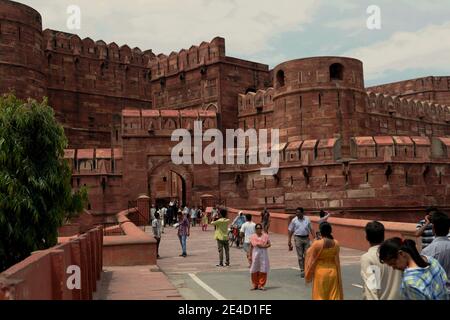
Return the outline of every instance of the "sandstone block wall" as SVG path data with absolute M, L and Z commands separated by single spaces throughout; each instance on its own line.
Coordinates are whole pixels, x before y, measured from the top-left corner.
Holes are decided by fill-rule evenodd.
M 29 7 L 16 2 L 0 0 L 0 93 L 5 93 L 13 90 L 17 96 L 23 99 L 32 98 L 40 99 L 47 94 L 47 80 L 44 67 L 44 60 L 42 26 L 42 20 L 40 14 L 36 11 Z
M 379 93 L 411 99 L 423 100 L 435 103 L 450 105 L 450 77 L 446 76 L 430 76 L 421 78 L 413 79 L 369 87 L 368 90 Z

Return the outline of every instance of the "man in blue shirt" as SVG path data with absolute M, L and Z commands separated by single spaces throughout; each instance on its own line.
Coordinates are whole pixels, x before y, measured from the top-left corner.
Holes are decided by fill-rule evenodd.
M 422 255 L 423 255 L 435 258 L 443 268 L 447 274 L 447 278 L 450 279 L 450 242 L 448 236 L 450 228 L 450 219 L 445 213 L 437 211 L 433 213 L 432 217 L 433 227 L 433 232 L 435 236 L 434 240 L 426 248 L 422 250 Z M 447 280 L 447 289 L 450 294 L 450 280 Z
M 304 216 L 304 209 L 300 207 L 296 209 L 296 216 L 289 225 L 288 230 L 288 246 L 290 251 L 293 250 L 292 239 L 293 234 L 294 236 L 295 244 L 301 276 L 304 277 L 304 268 L 306 252 L 310 245 L 310 240 L 309 236 L 310 234 L 314 240 L 314 235 L 312 227 L 309 218 Z

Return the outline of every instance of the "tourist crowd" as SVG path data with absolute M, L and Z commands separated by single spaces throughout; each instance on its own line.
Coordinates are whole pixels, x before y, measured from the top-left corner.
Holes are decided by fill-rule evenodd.
M 381 222 L 375 221 L 369 222 L 365 227 L 366 240 L 370 246 L 369 250 L 361 256 L 361 276 L 364 300 L 450 300 L 450 219 L 447 214 L 434 208 L 428 208 L 424 219 L 417 224 L 416 236 L 421 238 L 421 253 L 414 240 L 397 238 L 385 239 L 385 227 Z M 252 215 L 239 212 L 232 222 L 229 218 L 227 209 L 215 206 L 207 213 L 201 208 L 178 208 L 178 202 L 171 202 L 168 208 L 151 209 L 153 233 L 159 248 L 159 244 L 164 225 L 174 225 L 177 229 L 182 250 L 181 257 L 187 257 L 186 244 L 192 226 L 200 225 L 205 232 L 209 224 L 214 227 L 214 238 L 217 244 L 219 259 L 218 267 L 230 266 L 230 245 L 242 246 L 249 264 L 251 284 L 251 290 L 265 290 L 270 268 L 268 249 L 272 246 L 269 236 L 270 214 L 266 208 L 261 212 L 260 223 L 252 223 Z M 340 300 L 344 298 L 340 257 L 340 244 L 333 236 L 332 223 L 328 222 L 331 214 L 320 209 L 318 224 L 315 234 L 310 219 L 306 216 L 303 208 L 299 207 L 288 227 L 288 250 L 296 252 L 301 277 L 308 283 L 312 283 L 312 300 Z

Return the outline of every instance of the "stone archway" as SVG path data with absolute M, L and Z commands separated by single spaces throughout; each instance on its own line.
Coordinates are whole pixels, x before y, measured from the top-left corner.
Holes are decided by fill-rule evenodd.
M 204 110 L 207 111 L 212 111 L 218 113 L 218 107 L 217 105 L 213 103 L 210 103 L 204 107 Z
M 191 205 L 192 195 L 192 184 L 193 180 L 191 171 L 186 166 L 180 165 L 175 165 L 171 162 L 164 162 L 151 169 L 148 173 L 148 181 L 149 191 L 148 189 L 152 204 L 168 202 L 175 199 L 179 200 L 179 203 L 183 205 Z

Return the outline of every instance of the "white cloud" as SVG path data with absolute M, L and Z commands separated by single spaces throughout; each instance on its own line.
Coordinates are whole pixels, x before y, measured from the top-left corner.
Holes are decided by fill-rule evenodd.
M 353 49 L 346 53 L 345 55 L 357 58 L 363 61 L 367 81 L 368 80 L 380 78 L 388 72 L 402 72 L 408 70 L 417 70 L 419 69 L 440 70 L 444 72 L 450 72 L 450 41 L 448 41 L 450 34 L 450 22 L 439 25 L 431 25 L 419 30 L 415 32 L 398 32 L 391 35 L 390 38 L 367 46 Z
M 358 17 L 353 17 L 346 19 L 338 20 L 334 20 L 329 22 L 324 25 L 327 27 L 346 31 L 350 31 L 361 30 L 362 28 L 366 28 L 366 23 L 367 17 L 365 16 L 360 16 Z
M 89 36 L 95 40 L 101 39 L 107 42 L 114 41 L 119 44 L 128 44 L 132 47 L 137 46 L 143 50 L 152 49 L 155 53 L 177 51 L 184 47 L 187 48 L 202 41 L 209 41 L 216 36 L 226 37 L 227 43 L 227 49 L 236 54 L 249 55 L 271 49 L 269 42 L 273 37 L 288 31 L 301 30 L 302 26 L 312 21 L 312 17 L 319 6 L 319 1 L 315 0 L 190 0 L 136 0 L 125 2 L 121 0 L 98 1 L 86 0 L 21 0 L 39 11 L 43 17 L 44 27 L 70 32 L 66 28 L 66 7 L 71 4 L 79 5 L 82 11 L 82 29 L 77 33 L 84 37 Z

